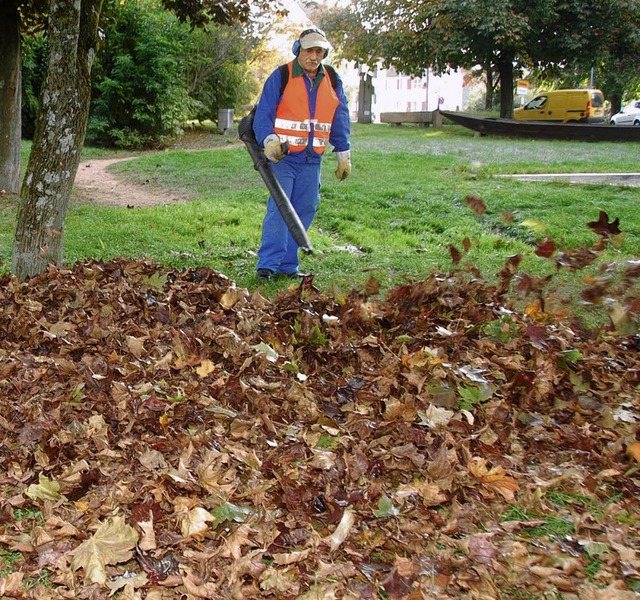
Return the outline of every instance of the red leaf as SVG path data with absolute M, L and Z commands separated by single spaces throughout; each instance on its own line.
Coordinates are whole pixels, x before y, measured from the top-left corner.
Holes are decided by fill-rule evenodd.
M 461 260 L 463 255 L 462 254 L 453 244 L 449 244 L 449 251 L 454 265 L 458 265 Z
M 588 222 L 587 225 L 599 235 L 604 236 L 616 235 L 622 233 L 618 226 L 619 224 L 619 218 L 615 218 L 613 221 L 609 222 L 609 217 L 605 211 L 599 211 L 599 221 Z
M 554 242 L 548 238 L 541 241 L 536 243 L 536 247 L 535 254 L 541 257 L 548 258 L 552 256 L 556 249 L 556 246 Z
M 502 216 L 505 223 L 506 224 L 510 224 L 512 223 L 515 216 L 515 213 L 511 211 L 507 212 L 504 212 Z
M 467 206 L 473 210 L 476 214 L 481 215 L 486 212 L 486 206 L 482 199 L 475 195 L 469 195 L 465 197 L 464 201 Z

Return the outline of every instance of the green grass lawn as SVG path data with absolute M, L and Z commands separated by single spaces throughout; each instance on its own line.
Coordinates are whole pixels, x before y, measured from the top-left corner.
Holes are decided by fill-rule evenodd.
M 472 243 L 462 265 L 473 264 L 490 280 L 511 254 L 523 254 L 522 269 L 540 275 L 555 273 L 554 262 L 534 255 L 535 241 L 549 236 L 562 250 L 594 245 L 598 238 L 586 224 L 597 219 L 601 210 L 620 221 L 623 237 L 605 253 L 603 260 L 622 262 L 640 256 L 640 188 L 606 185 L 572 185 L 565 183 L 520 182 L 493 176 L 498 174 L 556 172 L 614 172 L 639 170 L 640 144 L 520 140 L 480 137 L 456 125 L 445 125 L 440 131 L 416 126 L 353 125 L 352 176 L 343 183 L 334 179 L 335 158 L 329 155 L 324 162 L 320 210 L 309 233 L 316 254 L 303 257 L 301 269 L 314 273 L 316 286 L 327 289 L 336 287 L 344 292 L 363 287 L 371 275 L 377 278 L 385 289 L 408 278 L 421 279 L 434 270 L 447 271 L 453 267 L 448 244 L 462 250 L 465 238 Z M 145 154 L 134 160 L 113 165 L 112 170 L 126 178 L 193 198 L 189 204 L 130 209 L 73 203 L 69 210 L 65 238 L 65 261 L 70 262 L 89 257 L 106 260 L 115 256 L 146 257 L 178 268 L 204 265 L 223 272 L 243 287 L 258 288 L 254 273 L 267 192 L 244 147 L 225 140 L 220 148 L 197 151 L 174 150 Z M 0 223 L 0 255 L 4 271 L 9 270 L 14 211 L 7 209 Z M 479 215 L 464 203 L 469 194 L 482 198 L 487 211 Z M 569 295 L 577 277 L 570 274 L 558 278 L 560 289 L 567 284 Z M 288 283 L 282 279 L 262 287 L 270 294 Z M 93 158 L 101 154 L 94 149 L 85 149 L 85 156 Z

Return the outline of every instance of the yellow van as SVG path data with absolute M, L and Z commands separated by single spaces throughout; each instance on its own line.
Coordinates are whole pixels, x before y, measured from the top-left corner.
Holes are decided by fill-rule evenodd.
M 604 122 L 605 113 L 604 106 L 604 97 L 601 91 L 596 89 L 562 89 L 539 93 L 523 107 L 514 110 L 514 120 L 525 120 L 587 123 L 599 123 Z

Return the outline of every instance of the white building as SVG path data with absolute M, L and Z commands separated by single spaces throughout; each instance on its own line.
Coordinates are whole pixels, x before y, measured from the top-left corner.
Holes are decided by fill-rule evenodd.
M 380 68 L 374 71 L 368 71 L 363 74 L 369 76 L 372 87 L 371 108 L 372 122 L 379 122 L 381 112 L 408 112 L 431 111 L 438 109 L 449 110 L 461 110 L 463 106 L 463 73 L 459 71 L 437 77 L 429 70 L 423 78 L 417 78 L 399 73 L 394 69 Z M 360 83 L 363 73 L 353 64 L 339 67 L 349 99 L 353 120 L 357 120 Z

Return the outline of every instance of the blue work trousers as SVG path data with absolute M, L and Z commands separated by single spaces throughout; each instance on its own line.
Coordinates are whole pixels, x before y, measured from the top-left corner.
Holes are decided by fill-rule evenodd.
M 310 227 L 318 208 L 321 173 L 321 162 L 303 163 L 289 161 L 285 158 L 279 162 L 271 165 L 274 173 L 291 202 L 306 230 Z M 261 246 L 258 252 L 258 259 L 257 269 L 267 269 L 277 273 L 284 273 L 291 274 L 296 272 L 299 266 L 298 245 L 290 233 L 272 197 L 269 197 L 266 214 L 263 222 Z

